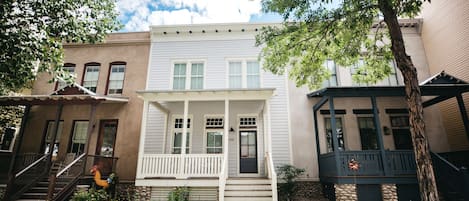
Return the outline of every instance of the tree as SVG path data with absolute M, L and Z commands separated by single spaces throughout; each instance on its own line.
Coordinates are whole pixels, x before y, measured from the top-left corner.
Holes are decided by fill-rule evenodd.
M 0 55 L 0 95 L 4 95 L 10 92 L 16 92 L 26 87 L 30 87 L 38 72 L 47 72 L 53 75 L 54 81 L 60 77 L 69 80 L 74 79 L 62 70 L 63 62 L 63 42 L 86 43 L 92 43 L 103 40 L 106 33 L 121 28 L 117 18 L 117 13 L 114 0 L 4 0 L 0 0 L 0 42 L 1 46 Z
M 290 79 L 295 80 L 298 86 L 307 85 L 312 89 L 320 86 L 323 81 L 329 77 L 331 73 L 322 65 L 326 59 L 331 59 L 343 66 L 348 66 L 357 63 L 359 57 L 364 58 L 364 65 L 358 68 L 357 74 L 352 78 L 356 81 L 374 83 L 386 77 L 392 71 L 389 62 L 393 57 L 403 76 L 405 85 L 406 99 L 408 105 L 412 139 L 417 166 L 417 174 L 422 200 L 438 200 L 438 197 L 427 138 L 424 132 L 423 110 L 421 96 L 416 69 L 406 51 L 398 20 L 398 17 L 411 17 L 417 14 L 425 0 L 346 0 L 338 2 L 333 0 L 263 0 L 263 10 L 267 12 L 275 12 L 283 15 L 284 23 L 279 26 L 270 26 L 263 29 L 256 39 L 258 45 L 264 45 L 260 56 L 264 59 L 264 68 L 276 74 L 281 74 L 288 70 Z M 378 23 L 377 27 L 372 29 L 373 23 Z

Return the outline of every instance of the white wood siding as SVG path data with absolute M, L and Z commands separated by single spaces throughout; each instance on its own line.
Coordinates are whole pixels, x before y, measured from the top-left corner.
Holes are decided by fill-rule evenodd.
M 147 85 L 147 90 L 168 90 L 172 89 L 171 82 L 172 77 L 171 70 L 174 61 L 193 60 L 204 60 L 205 83 L 204 89 L 218 89 L 227 88 L 227 84 L 226 80 L 227 74 L 227 60 L 235 58 L 238 59 L 248 59 L 257 58 L 260 51 L 260 47 L 255 47 L 255 39 L 239 39 L 237 40 L 214 40 L 192 41 L 152 42 L 151 59 L 151 63 L 149 67 Z M 290 156 L 287 101 L 286 89 L 284 76 L 276 76 L 269 73 L 261 72 L 261 87 L 267 88 L 271 87 L 276 88 L 276 95 L 271 98 L 270 105 L 272 132 L 272 141 L 273 157 L 275 165 L 290 163 Z M 156 150 L 162 150 L 162 145 L 160 141 L 164 139 L 163 135 L 157 132 L 163 131 L 164 126 L 154 121 L 159 121 L 163 122 L 165 116 L 158 116 L 155 112 L 159 112 L 154 109 L 149 111 L 149 116 L 147 132 L 147 139 L 145 143 L 145 153 Z M 238 136 L 232 138 L 230 133 L 229 164 L 229 169 L 230 175 L 235 174 L 238 170 L 239 151 Z M 203 140 L 199 141 L 193 139 L 203 139 L 200 130 L 193 130 L 192 139 L 192 148 L 191 153 L 200 153 L 203 146 Z M 259 121 L 260 129 L 258 129 L 258 142 L 259 146 L 258 153 L 260 171 L 263 172 L 263 150 L 263 122 Z M 237 116 L 230 117 L 232 127 L 237 129 Z M 202 118 L 199 114 L 198 117 L 194 116 L 194 124 L 202 123 L 195 119 Z M 223 103 L 220 106 L 220 112 L 213 112 L 216 114 L 223 114 Z M 170 153 L 170 144 L 166 143 L 166 153 Z M 171 138 L 169 131 L 165 141 L 170 142 Z M 242 112 L 230 109 L 231 114 L 241 113 Z M 189 106 L 190 110 L 196 108 Z M 189 114 L 196 114 L 190 111 Z M 168 122 L 172 121 L 169 117 Z M 237 134 L 240 131 L 236 129 Z
M 165 114 L 150 104 L 148 114 L 146 126 L 146 130 L 144 146 L 144 153 L 147 154 L 158 154 L 162 153 L 163 149 L 164 134 L 165 122 Z

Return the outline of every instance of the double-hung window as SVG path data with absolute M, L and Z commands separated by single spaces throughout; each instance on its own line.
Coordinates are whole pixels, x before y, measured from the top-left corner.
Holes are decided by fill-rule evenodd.
M 338 144 L 338 149 L 339 151 L 343 151 L 345 149 L 344 144 L 344 134 L 343 129 L 342 118 L 338 117 L 335 118 L 336 126 L 335 126 Z M 334 151 L 333 141 L 332 134 L 331 118 L 327 117 L 328 118 L 324 118 L 325 124 L 326 135 L 327 141 L 327 152 L 331 152 Z
M 175 154 L 181 154 L 182 143 L 183 135 L 183 118 L 182 118 L 176 117 L 178 118 L 173 118 L 173 140 L 172 153 Z M 189 117 L 187 120 L 187 124 L 186 143 L 186 153 L 189 153 L 190 149 L 190 136 L 191 120 Z
M 223 151 L 223 133 L 224 123 L 223 118 L 219 117 L 209 117 L 211 118 L 206 118 L 205 126 L 206 130 L 206 152 L 211 154 L 222 153 Z
M 351 72 L 352 78 L 358 76 L 363 76 L 363 73 L 365 72 L 360 72 L 359 69 L 361 67 L 364 65 L 365 65 L 365 63 L 363 59 L 359 59 L 358 62 L 351 67 Z M 353 81 L 353 86 L 368 86 L 368 84 L 366 83 L 361 83 Z
M 69 153 L 75 153 L 78 155 L 85 152 L 84 148 L 87 141 L 87 137 L 88 121 L 74 121 L 73 124 L 73 132 L 71 138 L 70 144 L 71 144 L 70 148 Z
M 69 75 L 74 76 L 75 76 L 75 69 L 76 65 L 75 64 L 67 63 L 63 65 L 63 71 L 68 73 Z M 67 85 L 66 80 L 59 80 L 57 83 L 56 88 L 57 89 L 55 90 L 60 89 L 66 86 Z
M 391 72 L 388 77 L 383 80 L 383 84 L 389 86 L 395 86 L 399 85 L 398 79 L 396 71 L 396 66 L 394 61 L 390 61 L 391 71 Z
M 89 63 L 85 65 L 85 70 L 82 84 L 83 86 L 84 87 L 93 92 L 96 92 L 99 75 L 100 65 L 99 63 Z
M 331 75 L 329 79 L 324 81 L 322 85 L 324 87 L 337 86 L 337 76 L 336 65 L 334 61 L 329 59 L 324 62 L 324 66 L 330 71 Z
M 111 63 L 110 69 L 108 82 L 107 85 L 107 94 L 122 94 L 123 88 L 124 76 L 125 72 L 126 64 L 121 62 L 117 63 L 118 62 L 114 63 Z
M 228 61 L 228 88 L 260 88 L 260 65 L 258 61 L 254 60 L 235 60 L 231 61 Z
M 57 130 L 57 134 L 54 143 L 52 143 L 52 140 L 54 134 L 53 132 L 55 125 L 55 121 L 51 120 L 49 120 L 48 122 L 47 120 L 46 135 L 46 140 L 45 144 L 44 151 L 45 154 L 50 153 L 51 145 L 52 144 L 53 144 L 54 145 L 52 151 L 53 156 L 56 156 L 58 153 L 59 146 L 62 133 L 63 129 L 63 121 L 59 121 L 59 125 Z
M 178 62 L 174 63 L 173 70 L 173 77 L 172 88 L 177 90 L 194 89 L 204 89 L 204 62 L 190 61 L 192 62 Z

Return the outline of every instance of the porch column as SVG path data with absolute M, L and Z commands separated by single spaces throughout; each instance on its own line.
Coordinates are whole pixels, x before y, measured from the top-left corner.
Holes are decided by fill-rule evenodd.
M 182 138 L 181 151 L 181 155 L 185 155 L 186 153 L 186 149 L 187 139 L 186 141 L 187 135 L 187 125 L 188 116 L 189 102 L 186 98 L 186 100 L 184 100 L 184 105 L 183 122 L 183 129 Z
M 265 130 L 266 130 L 265 134 L 266 138 L 265 143 L 264 141 L 266 151 L 269 153 L 270 153 L 271 157 L 273 156 L 272 152 L 272 148 L 271 143 L 272 143 L 271 130 L 271 124 L 270 107 L 270 103 L 268 99 L 266 99 L 265 102 L 264 111 L 265 109 L 266 118 L 263 120 L 266 122 L 266 126 Z
M 383 137 L 382 135 L 380 122 L 378 114 L 378 110 L 376 102 L 376 98 L 375 96 L 371 96 L 371 100 L 373 113 L 374 122 L 376 129 L 377 138 L 378 144 L 380 150 L 380 154 L 382 159 L 382 164 L 384 172 L 384 175 L 388 175 L 391 173 L 388 171 L 387 160 L 386 155 L 384 147 Z
M 97 103 L 94 103 L 89 106 L 91 107 L 90 109 L 88 125 L 87 130 L 87 134 L 86 138 L 87 140 L 84 149 L 84 151 L 87 155 L 89 152 L 89 146 L 90 142 L 91 134 L 95 125 L 94 125 L 96 118 L 96 113 Z
M 335 160 L 337 175 L 341 176 L 340 160 L 339 154 L 338 143 L 337 135 L 336 120 L 335 115 L 334 98 L 331 96 L 329 99 L 329 107 L 331 118 L 330 117 L 331 125 L 331 130 L 333 146 L 333 151 Z
M 469 121 L 466 109 L 462 95 L 463 94 L 460 94 L 456 95 L 456 96 L 459 108 L 462 118 L 466 134 L 466 135 L 469 140 Z
M 143 108 L 141 124 L 141 128 L 139 145 L 138 156 L 138 161 L 137 165 L 136 178 L 138 179 L 143 178 L 141 175 L 142 166 L 143 160 L 144 149 L 144 145 L 146 134 L 146 126 L 147 122 L 149 105 L 149 101 L 148 100 L 144 100 L 143 104 Z
M 229 115 L 230 117 L 229 108 L 229 99 L 225 99 L 224 118 L 224 130 L 223 141 L 224 139 L 223 145 L 224 163 L 225 170 L 221 170 L 225 172 L 225 176 L 226 178 L 228 174 L 226 170 L 228 170 L 228 156 L 229 134 L 230 120 Z
M 55 146 L 55 143 L 57 136 L 59 126 L 62 112 L 63 108 L 63 104 L 59 104 L 57 108 L 56 115 L 56 117 L 54 121 L 53 133 L 49 147 L 49 154 L 50 154 L 48 158 L 47 167 L 49 168 L 51 164 L 53 154 Z

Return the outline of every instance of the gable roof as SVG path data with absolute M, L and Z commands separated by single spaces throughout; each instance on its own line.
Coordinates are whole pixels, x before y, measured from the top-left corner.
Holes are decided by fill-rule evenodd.
M 420 83 L 421 87 L 423 85 L 443 84 L 467 84 L 469 83 L 465 81 L 455 77 L 451 75 L 446 73 L 445 71 L 441 71 L 440 73 L 434 75 Z
M 97 94 L 80 85 L 76 83 L 72 83 L 72 84 L 67 85 L 55 91 L 51 94 L 49 95 L 95 95 Z

